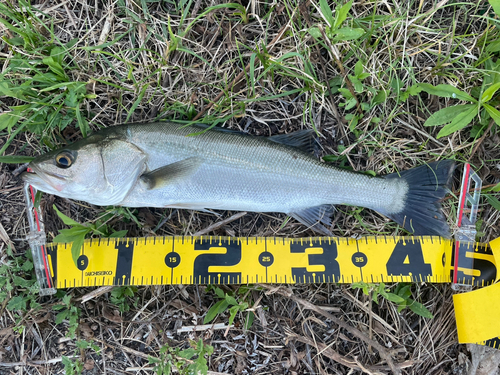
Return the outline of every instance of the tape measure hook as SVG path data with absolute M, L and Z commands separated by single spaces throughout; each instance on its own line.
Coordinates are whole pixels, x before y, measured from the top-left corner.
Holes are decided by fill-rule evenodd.
M 35 201 L 36 189 L 28 184 L 24 184 L 24 190 L 25 200 L 27 208 L 27 214 L 30 231 L 26 239 L 28 242 L 31 249 L 35 272 L 39 286 L 39 295 L 51 295 L 57 293 L 52 280 L 50 267 L 45 244 L 46 244 L 46 236 L 41 212 L 39 207 L 35 206 Z
M 474 258 L 467 257 L 466 253 L 469 246 L 474 246 L 477 231 L 475 226 L 479 205 L 482 182 L 476 172 L 471 167 L 467 162 L 464 166 L 464 170 L 461 187 L 457 216 L 457 230 L 455 234 L 454 263 L 452 289 L 459 291 L 467 291 L 472 289 L 473 284 L 467 284 L 458 280 L 459 268 L 464 268 L 473 269 Z

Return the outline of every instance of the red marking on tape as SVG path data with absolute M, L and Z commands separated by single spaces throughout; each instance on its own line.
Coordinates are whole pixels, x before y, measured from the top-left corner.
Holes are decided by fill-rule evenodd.
M 46 252 L 45 245 L 41 245 L 42 255 L 46 277 L 48 283 L 48 287 L 52 289 L 52 280 L 51 280 L 46 259 Z M 38 231 L 40 231 L 40 223 L 37 209 L 34 205 L 35 200 L 35 196 L 33 187 L 30 185 L 31 198 L 33 203 L 33 211 L 35 216 L 35 220 L 37 227 Z M 33 171 L 29 167 L 27 170 L 29 172 Z
M 466 181 L 461 192 L 460 201 L 460 207 L 458 215 L 457 227 L 461 227 L 467 192 L 469 189 L 470 165 L 466 162 L 464 170 L 464 181 Z M 458 279 L 457 275 L 458 269 L 459 246 L 460 244 L 458 240 L 455 243 L 455 258 L 453 283 L 457 283 Z

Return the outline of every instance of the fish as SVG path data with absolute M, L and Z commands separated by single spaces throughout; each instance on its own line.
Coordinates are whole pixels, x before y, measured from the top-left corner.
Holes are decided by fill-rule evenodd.
M 101 206 L 149 207 L 188 209 L 201 211 L 220 210 L 285 213 L 319 233 L 331 235 L 331 217 L 338 204 L 364 207 L 373 210 L 394 221 L 408 231 L 418 235 L 436 235 L 450 238 L 450 229 L 441 206 L 441 201 L 449 191 L 455 164 L 453 160 L 434 161 L 414 168 L 382 176 L 376 176 L 342 169 L 315 157 L 316 133 L 312 129 L 267 137 L 250 135 L 222 128 L 210 128 L 200 125 L 183 126 L 172 122 L 156 122 L 144 124 L 123 124 L 102 129 L 81 140 L 37 157 L 28 164 L 31 171 L 22 173 L 23 180 L 42 192 Z

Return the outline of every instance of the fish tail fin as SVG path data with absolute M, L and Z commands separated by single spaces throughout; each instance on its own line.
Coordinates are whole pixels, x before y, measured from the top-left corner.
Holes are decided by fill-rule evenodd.
M 397 213 L 381 213 L 395 221 L 409 231 L 417 235 L 436 235 L 448 238 L 450 237 L 450 230 L 446 218 L 441 209 L 441 201 L 449 191 L 455 165 L 454 160 L 443 160 L 427 164 L 398 173 L 390 174 L 383 177 L 387 179 L 402 179 L 408 184 L 408 190 L 405 197 L 404 209 Z

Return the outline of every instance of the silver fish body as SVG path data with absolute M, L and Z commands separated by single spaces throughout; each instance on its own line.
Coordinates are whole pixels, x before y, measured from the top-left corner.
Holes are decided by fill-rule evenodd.
M 130 207 L 170 207 L 201 210 L 212 209 L 264 212 L 283 212 L 291 215 L 307 225 L 314 225 L 317 219 L 328 225 L 331 205 L 346 204 L 370 208 L 398 221 L 398 215 L 404 215 L 403 225 L 410 230 L 417 228 L 407 225 L 413 218 L 408 216 L 408 199 L 412 191 L 413 180 L 395 174 L 383 178 L 347 171 L 319 161 L 313 156 L 289 144 L 306 143 L 311 141 L 311 133 L 303 132 L 298 136 L 256 137 L 238 133 L 204 129 L 195 125 L 187 127 L 171 123 L 121 125 L 102 130 L 61 150 L 57 150 L 35 159 L 30 165 L 35 173 L 25 173 L 23 178 L 42 191 L 99 205 L 118 205 Z M 431 174 L 442 171 L 443 177 L 434 180 L 434 191 L 442 196 L 451 174 L 452 162 L 443 161 L 441 167 L 428 166 L 425 170 Z M 433 211 L 439 212 L 440 223 L 443 219 L 435 192 L 428 199 Z M 328 233 L 327 229 L 318 223 L 315 228 Z M 439 229 L 442 235 L 448 228 Z M 58 165 L 57 158 L 64 162 Z

